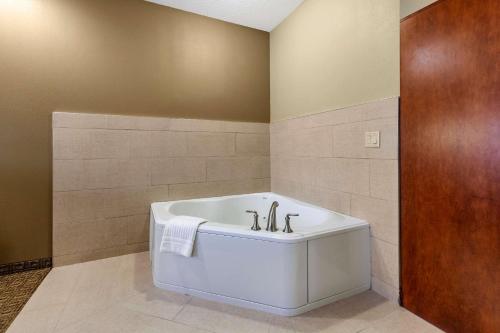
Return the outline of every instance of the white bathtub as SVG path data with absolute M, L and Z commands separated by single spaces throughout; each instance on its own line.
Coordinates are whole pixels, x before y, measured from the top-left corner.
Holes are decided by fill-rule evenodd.
M 364 221 L 272 193 L 253 194 L 157 203 L 151 205 L 150 245 L 154 284 L 160 288 L 286 316 L 293 316 L 369 289 L 370 285 L 370 266 L 369 225 Z M 159 247 L 165 222 L 174 215 L 188 215 L 206 218 L 208 222 L 200 226 L 197 235 L 193 257 L 188 258 L 168 253 L 159 253 Z M 272 233 L 265 230 L 269 208 L 274 200 L 280 202 L 276 212 L 279 231 Z M 286 213 L 300 213 L 291 219 L 292 233 L 282 233 Z M 262 231 L 252 231 L 253 216 L 245 210 L 257 210 Z

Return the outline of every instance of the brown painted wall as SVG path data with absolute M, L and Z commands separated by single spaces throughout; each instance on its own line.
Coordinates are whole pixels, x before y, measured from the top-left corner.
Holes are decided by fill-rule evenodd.
M 0 263 L 19 261 L 51 255 L 51 112 L 56 111 L 68 111 L 165 116 L 194 118 L 269 122 L 269 34 L 137 0 L 17 0 L 0 2 Z

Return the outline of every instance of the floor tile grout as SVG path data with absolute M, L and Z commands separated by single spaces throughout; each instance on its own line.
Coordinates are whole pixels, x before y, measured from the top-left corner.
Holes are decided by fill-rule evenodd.
M 52 331 L 55 332 L 59 329 L 59 324 L 64 313 L 71 298 L 74 294 L 79 282 L 80 282 L 82 278 L 82 274 L 79 274 L 78 277 L 75 282 L 63 306 Z M 80 271 L 84 268 L 81 267 L 84 266 L 80 263 L 81 264 L 74 264 L 77 265 L 81 266 L 77 268 L 79 272 Z M 62 326 L 61 329 L 63 328 Z
M 177 322 L 175 319 L 177 318 L 180 313 L 184 310 L 187 305 L 189 305 L 193 298 L 192 296 L 189 296 L 189 298 L 187 302 L 182 305 L 181 309 L 176 313 L 172 319 L 172 321 Z

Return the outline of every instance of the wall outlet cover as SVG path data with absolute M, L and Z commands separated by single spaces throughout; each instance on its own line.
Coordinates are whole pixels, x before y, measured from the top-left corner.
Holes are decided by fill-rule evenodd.
M 380 146 L 380 132 L 378 131 L 375 131 L 371 132 L 365 132 L 365 147 L 372 148 L 379 148 Z

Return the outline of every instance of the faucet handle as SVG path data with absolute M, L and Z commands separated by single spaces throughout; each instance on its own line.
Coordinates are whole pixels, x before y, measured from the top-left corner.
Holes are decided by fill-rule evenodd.
M 250 213 L 254 215 L 254 220 L 253 224 L 251 228 L 251 230 L 257 231 L 261 230 L 261 226 L 260 228 L 258 221 L 258 216 L 259 218 L 257 211 L 251 210 L 246 210 L 246 213 Z
M 286 215 L 285 220 L 285 226 L 283 230 L 283 232 L 288 233 L 293 233 L 293 230 L 291 229 L 290 222 L 290 217 L 293 217 L 300 216 L 300 215 L 296 213 L 292 214 L 290 213 Z

